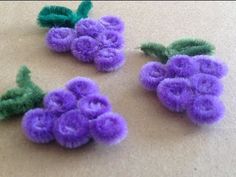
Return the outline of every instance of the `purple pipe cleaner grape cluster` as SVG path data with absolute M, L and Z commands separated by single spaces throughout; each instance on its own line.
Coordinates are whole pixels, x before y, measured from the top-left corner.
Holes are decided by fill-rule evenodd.
M 83 77 L 77 77 L 72 79 L 65 84 L 65 88 L 56 89 L 48 93 L 44 98 L 44 108 L 38 108 L 30 110 L 25 114 L 22 120 L 22 127 L 24 135 L 31 141 L 37 143 L 48 143 L 54 140 L 56 140 L 58 144 L 66 148 L 77 148 L 87 143 L 92 139 L 101 144 L 112 145 L 119 143 L 126 138 L 128 131 L 127 123 L 121 115 L 112 112 L 112 107 L 108 98 L 100 94 L 98 85 L 91 79 Z
M 82 62 L 87 63 L 94 63 L 97 70 L 104 72 L 111 72 L 117 70 L 122 67 L 125 62 L 125 57 L 123 49 L 124 47 L 124 22 L 120 18 L 113 16 L 105 16 L 97 20 L 89 18 L 83 19 L 76 24 L 74 29 L 63 27 L 55 27 L 51 28 L 47 34 L 46 39 L 46 44 L 48 48 L 56 52 L 71 52 L 75 59 Z
M 220 79 L 227 74 L 228 70 L 226 65 L 221 61 L 213 57 L 205 55 L 200 55 L 192 57 L 185 55 L 176 55 L 171 57 L 165 65 L 158 62 L 149 62 L 140 69 L 139 80 L 144 89 L 152 91 L 156 91 L 157 96 L 164 107 L 171 111 L 178 112 L 186 112 L 190 120 L 194 123 L 199 125 L 204 124 L 211 124 L 216 122 L 223 118 L 224 114 L 224 106 L 222 102 L 219 98 L 223 91 L 223 86 Z

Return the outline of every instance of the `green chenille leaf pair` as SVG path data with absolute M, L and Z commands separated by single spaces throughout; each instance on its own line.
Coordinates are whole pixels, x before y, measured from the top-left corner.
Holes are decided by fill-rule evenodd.
M 19 71 L 16 80 L 18 87 L 9 90 L 0 97 L 0 120 L 7 119 L 11 117 L 12 116 L 16 116 L 24 113 L 30 109 L 37 107 L 39 107 L 42 105 L 42 101 L 44 96 L 44 92 L 35 84 L 31 81 L 30 72 L 30 71 L 26 66 L 22 66 Z
M 83 0 L 76 11 L 77 12 L 73 12 L 71 9 L 61 6 L 46 6 L 39 12 L 37 20 L 39 25 L 42 27 L 49 27 L 47 28 L 56 27 L 69 27 L 73 28 L 76 22 L 83 18 L 87 18 L 88 16 L 88 14 L 92 7 L 92 2 L 89 0 Z
M 210 43 L 206 41 L 199 39 L 180 39 L 182 40 L 178 40 L 172 43 L 168 46 L 166 48 L 163 44 L 149 42 L 149 43 L 142 44 L 140 48 L 146 55 L 155 57 L 159 58 L 162 63 L 166 63 L 168 59 L 169 58 L 173 56 L 178 54 L 182 54 L 191 56 L 200 55 L 211 55 L 214 53 L 215 47 Z

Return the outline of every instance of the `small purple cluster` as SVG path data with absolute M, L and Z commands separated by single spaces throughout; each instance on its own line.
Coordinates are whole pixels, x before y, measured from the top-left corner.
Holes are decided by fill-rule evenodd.
M 118 143 L 127 137 L 128 130 L 126 120 L 121 115 L 112 112 L 112 107 L 108 98 L 100 94 L 99 87 L 93 80 L 82 77 L 77 77 L 69 81 L 68 81 L 64 88 L 55 90 L 48 93 L 44 98 L 44 108 L 38 108 L 30 110 L 25 114 L 22 123 L 22 128 L 25 135 L 28 139 L 36 143 L 47 143 L 55 140 L 62 146 L 68 148 L 77 148 L 87 143 L 92 139 L 102 144 L 113 145 Z
M 186 112 L 189 118 L 193 123 L 201 125 L 202 124 L 211 124 L 220 120 L 224 114 L 224 106 L 219 97 L 222 93 L 223 89 L 223 85 L 220 81 L 221 78 L 226 75 L 228 70 L 226 65 L 219 60 L 213 57 L 205 55 L 200 55 L 192 57 L 185 55 L 178 55 L 171 57 L 165 65 L 158 62 L 149 62 L 142 67 L 140 72 L 139 79 L 141 84 L 146 90 L 155 91 L 161 103 L 168 109 L 175 112 Z
M 88 18 L 80 20 L 76 25 L 74 29 L 63 27 L 57 27 L 51 28 L 47 34 L 46 39 L 46 44 L 48 48 L 56 52 L 71 52 L 74 57 L 78 60 L 85 63 L 95 63 L 97 70 L 105 72 L 109 72 L 114 71 L 122 67 L 125 62 L 125 57 L 123 49 L 124 45 L 124 22 L 120 18 L 113 16 L 105 16 L 97 20 Z

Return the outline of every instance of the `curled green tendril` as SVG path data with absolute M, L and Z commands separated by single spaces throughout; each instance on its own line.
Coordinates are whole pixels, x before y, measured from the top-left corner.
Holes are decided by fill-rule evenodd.
M 30 72 L 30 71 L 26 66 L 22 66 L 19 71 L 17 75 L 16 82 L 18 86 L 18 87 L 9 90 L 0 97 L 0 120 L 7 119 L 11 117 L 12 116 L 19 115 L 24 113 L 30 109 L 37 107 L 41 107 L 44 94 L 44 93 L 38 86 L 31 81 Z
M 89 0 L 83 0 L 76 11 L 77 12 L 74 12 L 70 9 L 66 7 L 60 6 L 46 6 L 42 8 L 38 15 L 37 21 L 39 25 L 39 26 L 44 27 L 49 27 L 47 28 L 56 27 L 69 27 L 73 28 L 76 22 L 83 18 L 87 18 L 88 16 L 88 14 L 92 7 L 92 2 Z
M 149 56 L 153 56 L 159 58 L 162 63 L 166 63 L 168 59 L 169 58 L 175 55 L 179 54 L 183 54 L 191 56 L 200 55 L 211 55 L 214 53 L 215 47 L 210 43 L 201 39 L 180 39 L 182 40 L 178 40 L 172 43 L 168 46 L 166 47 L 161 44 L 157 43 L 148 43 L 142 44 L 140 48 L 145 54 Z

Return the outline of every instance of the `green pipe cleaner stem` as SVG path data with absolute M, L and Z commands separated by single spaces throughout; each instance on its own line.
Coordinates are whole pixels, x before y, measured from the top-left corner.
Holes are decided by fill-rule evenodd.
M 164 45 L 157 43 L 150 42 L 142 44 L 140 48 L 147 56 L 153 56 L 159 59 L 162 63 L 166 63 L 170 57 L 180 54 L 192 56 L 199 55 L 211 55 L 214 53 L 215 49 L 214 45 L 204 40 L 200 39 L 192 39 L 188 38 L 186 39 L 182 39 L 175 41 L 168 46 L 166 48 Z
M 88 16 L 89 11 L 91 10 L 93 6 L 91 0 L 83 0 L 77 9 L 76 12 L 74 12 L 70 9 L 66 7 L 62 6 L 46 6 L 42 8 L 38 15 L 37 20 L 39 26 L 44 27 L 50 28 L 53 27 L 68 27 L 73 28 L 76 22 L 82 19 L 83 18 L 87 18 Z
M 23 114 L 28 111 L 28 110 L 36 107 L 40 107 L 42 104 L 43 98 L 45 94 L 38 86 L 31 81 L 30 73 L 31 73 L 29 69 L 25 66 L 22 66 L 19 70 L 16 78 L 16 82 L 18 87 L 11 89 L 5 92 L 0 98 L 0 120 L 9 119 L 10 117 L 19 115 Z

